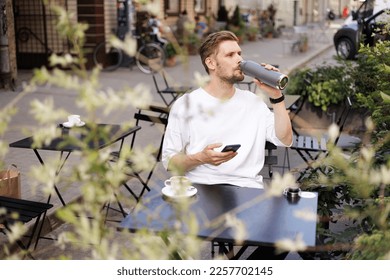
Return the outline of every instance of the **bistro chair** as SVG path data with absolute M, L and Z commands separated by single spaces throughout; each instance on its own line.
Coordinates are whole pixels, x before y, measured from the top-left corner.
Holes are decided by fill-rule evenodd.
M 257 86 L 252 80 L 248 81 L 244 81 L 246 80 L 239 82 L 236 83 L 236 86 L 241 89 L 246 89 L 254 93 L 256 92 Z
M 137 195 L 127 181 L 122 183 L 127 190 L 135 199 L 138 202 L 142 196 L 146 191 L 150 191 L 148 184 L 159 161 L 160 161 L 162 152 L 162 148 L 166 126 L 168 121 L 165 107 L 151 106 L 147 109 L 140 109 L 135 113 L 134 117 L 136 121 L 136 125 L 142 127 L 141 131 L 148 128 L 144 125 L 143 127 L 140 123 L 147 124 L 152 124 L 155 126 L 159 126 L 161 134 L 159 141 L 159 145 L 156 150 L 153 154 L 155 161 L 152 167 L 146 172 L 146 176 L 140 174 L 144 172 L 140 172 L 136 171 L 134 163 L 130 160 L 127 160 L 127 163 L 130 168 L 131 172 L 126 174 L 130 177 L 135 178 L 142 184 L 142 188 L 139 194 Z M 112 152 L 110 161 L 113 162 L 117 161 L 121 155 L 121 151 L 122 147 L 117 151 Z M 130 146 L 131 151 L 136 145 L 136 138 L 139 132 L 133 134 Z M 125 217 L 125 213 L 120 204 L 121 211 Z
M 302 109 L 306 103 L 307 101 L 307 94 L 306 94 L 301 97 L 299 102 L 291 107 L 289 111 L 290 120 L 292 125 L 293 135 L 299 135 L 299 133 L 296 129 L 294 125 L 296 121 L 300 120 L 300 116 L 299 115 Z M 285 150 L 282 169 L 284 174 L 286 167 L 289 171 L 291 169 L 289 155 L 289 148 L 287 147 L 286 146 Z M 305 78 L 304 77 L 304 82 L 306 86 L 310 86 L 312 82 L 313 78 L 313 74 L 311 72 L 307 72 Z M 287 167 L 286 165 L 287 162 Z
M 16 240 L 16 243 L 21 249 L 26 251 L 28 256 L 33 259 L 34 259 L 29 250 L 35 238 L 34 250 L 37 248 L 38 242 L 42 238 L 41 234 L 47 211 L 53 207 L 53 205 L 48 203 L 44 203 L 21 199 L 9 197 L 0 196 L 0 209 L 2 209 L 0 216 L 0 232 L 6 235 L 12 232 L 12 224 L 19 223 L 25 224 L 32 222 L 29 233 L 30 234 L 23 236 L 28 239 L 24 242 L 23 238 Z
M 295 129 L 295 134 L 293 136 L 293 143 L 290 149 L 295 150 L 302 159 L 303 159 L 307 166 L 299 172 L 297 182 L 300 182 L 305 176 L 308 171 L 313 169 L 312 162 L 316 161 L 321 155 L 327 156 L 329 152 L 327 147 L 327 143 L 329 139 L 329 135 L 325 134 L 320 137 L 316 137 L 308 135 L 299 135 Z M 341 135 L 350 112 L 352 107 L 352 103 L 350 97 L 346 97 L 345 104 L 342 108 L 337 118 L 334 117 L 334 123 L 336 123 L 339 128 L 339 136 L 335 140 L 334 145 L 338 145 Z M 348 137 L 344 144 L 342 148 L 347 149 L 352 147 L 361 141 L 356 137 Z M 288 169 L 290 166 L 289 157 L 285 157 L 284 168 L 287 160 Z
M 266 141 L 265 150 L 266 148 L 267 154 L 265 155 L 264 166 L 268 166 L 268 172 L 269 178 L 272 178 L 273 174 L 273 167 L 277 165 L 278 160 L 276 155 L 273 154 L 273 151 L 277 149 L 277 146 L 272 143 L 268 141 Z
M 157 93 L 159 94 L 163 101 L 166 106 L 169 107 L 178 97 L 186 92 L 190 91 L 193 88 L 190 86 L 186 86 L 170 85 L 166 72 L 163 70 L 157 72 L 153 72 L 152 75 L 153 80 Z M 165 96 L 169 95 L 171 100 L 170 101 L 168 97 Z

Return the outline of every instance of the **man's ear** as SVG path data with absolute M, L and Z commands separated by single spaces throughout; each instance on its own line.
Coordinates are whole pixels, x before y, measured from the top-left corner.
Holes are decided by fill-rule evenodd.
M 215 68 L 215 60 L 210 57 L 208 57 L 205 59 L 205 63 L 209 69 L 210 70 L 214 70 Z

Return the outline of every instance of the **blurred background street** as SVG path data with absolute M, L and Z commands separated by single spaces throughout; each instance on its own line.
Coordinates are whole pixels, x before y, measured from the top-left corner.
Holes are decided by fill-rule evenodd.
M 344 19 L 336 19 L 332 21 L 325 21 L 322 13 L 321 18 L 305 23 L 302 18 L 299 23 L 307 29 L 307 50 L 295 50 L 296 37 L 292 38 L 290 33 L 282 33 L 277 37 L 268 37 L 258 34 L 257 41 L 247 41 L 241 44 L 243 59 L 277 65 L 281 72 L 288 75 L 297 69 L 319 65 L 326 63 L 330 64 L 335 62 L 333 57 L 336 53 L 333 44 L 333 34 L 341 25 Z M 78 93 L 51 86 L 41 86 L 25 96 L 21 96 L 23 86 L 29 82 L 33 75 L 33 69 L 18 69 L 14 88 L 0 88 L 0 104 L 2 108 L 14 100 L 19 113 L 12 117 L 9 128 L 2 137 L 6 142 L 10 143 L 31 135 L 37 125 L 37 121 L 30 116 L 31 102 L 36 99 L 41 100 L 48 98 L 52 99 L 56 107 L 64 109 L 73 114 L 80 114 L 82 119 L 87 113 L 79 108 L 76 101 Z M 155 103 L 163 103 L 157 92 L 151 75 L 141 72 L 135 65 L 132 68 L 126 67 L 121 67 L 111 72 L 101 72 L 99 80 L 102 89 L 111 89 L 115 91 L 127 87 L 133 88 L 141 85 L 145 86 L 145 90 L 149 90 Z M 43 193 L 41 189 L 34 189 L 29 173 L 31 166 L 40 164 L 32 150 L 10 148 L 4 160 L 5 165 L 15 164 L 21 173 L 22 179 L 21 198 L 36 201 L 43 202 L 47 201 L 47 194 Z M 165 68 L 169 80 L 176 85 L 188 85 L 196 88 L 195 73 L 206 75 L 198 55 L 190 55 L 182 60 L 179 57 L 176 66 Z M 88 258 L 88 251 L 81 250 L 77 251 L 70 247 L 59 251 L 54 241 L 42 239 L 37 249 L 33 254 L 36 259 L 55 259 L 66 253 L 70 252 L 74 259 L 81 259 Z M 62 205 L 55 194 L 50 201 L 55 205 L 48 213 L 49 221 L 45 226 L 45 232 L 47 237 L 57 238 L 59 232 L 71 230 L 69 225 L 61 223 L 55 216 L 55 212 Z M 101 112 L 97 112 L 97 121 L 101 123 L 120 124 L 133 118 L 137 109 L 132 107 L 125 110 L 119 110 L 107 116 Z M 155 126 L 148 126 L 142 128 L 137 137 L 138 141 L 144 145 L 157 142 L 161 131 Z M 69 202 L 79 199 L 80 191 L 77 185 L 69 187 L 58 185 L 64 196 L 65 201 Z M 277 165 L 272 167 L 273 174 L 284 172 L 284 163 L 285 149 L 278 148 L 275 153 L 278 159 Z M 152 178 L 151 184 L 158 184 L 161 180 L 165 180 L 169 175 L 159 163 Z M 291 169 L 299 169 L 304 166 L 304 162 L 294 152 L 290 152 Z M 205 242 L 201 252 L 201 259 L 211 259 L 210 242 Z M 71 166 L 78 163 L 78 157 L 71 155 L 67 162 L 65 170 Z M 45 161 L 53 158 L 57 155 L 49 151 L 43 151 L 42 155 Z M 269 167 L 264 167 L 263 174 L 266 184 L 270 179 Z M 142 187 L 136 179 L 130 182 L 137 193 Z M 130 196 L 126 206 L 129 211 L 135 204 L 135 200 Z M 288 254 L 287 259 L 302 259 L 297 253 Z M 123 245 L 131 248 L 132 244 L 123 239 Z M 292 20 L 292 14 L 287 14 L 284 21 Z M 31 58 L 26 58 L 22 63 L 28 63 L 32 62 Z M 117 219 L 118 215 L 111 211 L 112 219 Z M 116 227 L 116 222 L 108 222 L 109 226 Z M 321 9 L 325 12 L 326 6 L 321 2 Z M 0 236 L 0 243 L 4 240 L 5 236 Z M 121 238 L 119 231 L 115 239 Z M 248 76 L 245 81 L 251 81 Z M 279 11 L 283 17 L 282 9 Z

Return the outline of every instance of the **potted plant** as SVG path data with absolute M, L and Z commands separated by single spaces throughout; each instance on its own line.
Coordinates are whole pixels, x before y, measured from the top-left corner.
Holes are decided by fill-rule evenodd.
M 239 41 L 239 44 L 243 44 L 245 40 L 245 28 L 234 26 L 230 26 L 229 29 L 231 31 L 236 35 Z
M 166 46 L 165 50 L 166 52 L 166 56 L 165 65 L 168 67 L 172 67 L 176 65 L 176 61 L 177 51 L 175 45 L 171 42 L 169 42 Z
M 267 21 L 264 25 L 262 29 L 262 36 L 268 38 L 273 38 L 274 28 L 271 22 L 269 21 Z
M 196 55 L 198 54 L 198 50 L 200 46 L 201 40 L 195 33 L 191 33 L 186 36 L 184 41 L 189 56 L 190 55 Z
M 244 42 L 245 30 L 245 24 L 241 16 L 241 14 L 239 6 L 237 5 L 232 16 L 229 21 L 228 29 L 234 33 L 238 38 L 239 39 L 239 43 L 243 43 Z
M 257 39 L 258 34 L 259 36 L 259 28 L 255 26 L 249 26 L 249 29 L 248 27 L 246 34 L 249 42 L 250 41 L 256 41 Z
M 299 48 L 300 52 L 306 52 L 308 49 L 308 39 L 307 35 L 301 35 L 299 42 Z
M 227 24 L 228 20 L 228 12 L 225 6 L 223 5 L 222 4 L 218 10 L 216 24 L 216 30 L 221 30 L 226 29 Z

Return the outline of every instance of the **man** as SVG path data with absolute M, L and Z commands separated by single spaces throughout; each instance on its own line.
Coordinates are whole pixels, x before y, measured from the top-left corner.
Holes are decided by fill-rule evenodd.
M 266 92 L 274 103 L 272 113 L 261 98 L 249 91 L 242 90 L 235 87 L 235 83 L 242 81 L 244 77 L 239 65 L 242 60 L 241 51 L 237 37 L 230 31 L 220 31 L 209 35 L 202 44 L 199 51 L 203 66 L 211 78 L 207 85 L 192 92 L 184 95 L 175 102 L 171 109 L 167 128 L 164 140 L 162 160 L 165 168 L 179 174 L 184 174 L 194 183 L 212 184 L 223 183 L 246 187 L 263 188 L 262 177 L 259 173 L 264 165 L 266 139 L 278 146 L 290 146 L 292 142 L 292 133 L 291 124 L 281 91 L 268 86 L 255 79 L 258 88 Z M 220 152 L 222 145 L 238 144 L 242 145 L 238 151 Z M 267 64 L 266 68 L 273 72 L 278 70 Z
M 185 174 L 193 183 L 214 184 L 222 183 L 246 187 L 263 188 L 262 178 L 259 174 L 264 164 L 266 139 L 280 146 L 290 146 L 292 142 L 292 131 L 290 119 L 284 103 L 284 97 L 281 91 L 266 85 L 258 80 L 254 81 L 260 89 L 267 93 L 273 106 L 273 112 L 271 112 L 261 98 L 250 92 L 234 87 L 235 83 L 242 81 L 244 77 L 239 65 L 242 60 L 241 49 L 238 43 L 238 39 L 231 31 L 220 31 L 209 35 L 202 44 L 199 51 L 203 65 L 211 80 L 203 87 L 184 95 L 175 102 L 171 109 L 163 146 L 163 164 L 167 169 L 180 174 Z M 247 259 L 284 259 L 287 253 L 276 255 L 274 247 L 260 246 Z M 242 144 L 237 152 L 232 151 L 224 152 L 217 151 L 225 144 Z M 265 67 L 271 71 L 278 71 L 269 65 Z

